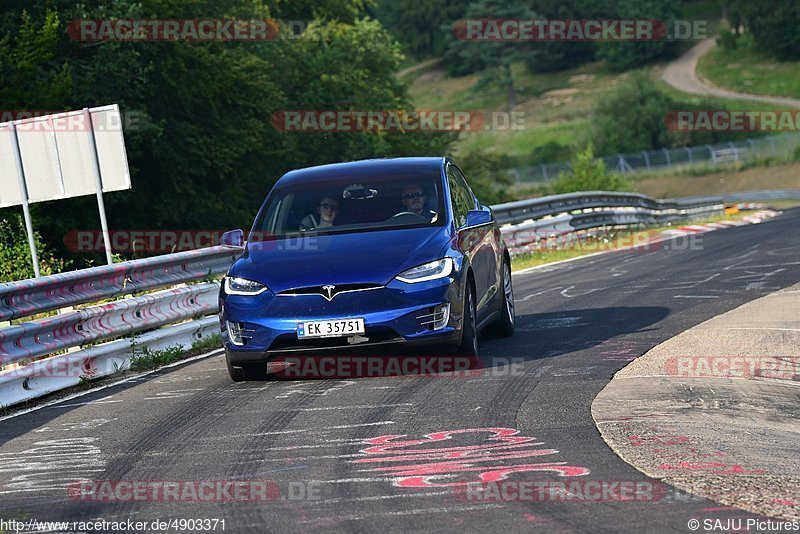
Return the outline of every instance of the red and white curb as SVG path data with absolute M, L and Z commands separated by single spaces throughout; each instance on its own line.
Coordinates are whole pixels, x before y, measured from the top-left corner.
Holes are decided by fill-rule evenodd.
M 726 228 L 742 226 L 752 224 L 757 224 L 777 216 L 782 212 L 766 209 L 744 217 L 740 220 L 730 221 L 722 221 L 697 225 L 689 225 L 681 226 L 675 229 L 666 230 L 660 233 L 665 236 L 674 237 L 690 235 Z

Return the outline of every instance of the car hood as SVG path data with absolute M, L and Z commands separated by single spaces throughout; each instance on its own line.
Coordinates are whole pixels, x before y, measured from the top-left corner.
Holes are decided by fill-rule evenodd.
M 323 235 L 300 238 L 248 243 L 245 253 L 232 267 L 230 274 L 263 283 L 275 293 L 295 288 L 312 286 L 369 283 L 385 285 L 404 270 L 438 258 L 447 244 L 449 238 L 445 228 L 438 227 Z

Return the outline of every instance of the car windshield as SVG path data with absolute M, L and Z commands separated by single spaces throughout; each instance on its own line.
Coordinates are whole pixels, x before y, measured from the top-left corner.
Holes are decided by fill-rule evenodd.
M 271 192 L 254 225 L 250 240 L 255 241 L 307 235 L 371 231 L 415 227 L 440 226 L 444 224 L 444 203 L 440 172 L 431 170 L 381 176 L 317 179 L 293 182 L 276 188 Z

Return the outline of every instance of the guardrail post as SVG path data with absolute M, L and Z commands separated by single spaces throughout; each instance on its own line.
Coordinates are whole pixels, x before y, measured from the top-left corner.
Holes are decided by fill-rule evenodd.
M 717 166 L 717 162 L 713 148 L 709 145 L 706 145 L 706 147 L 709 151 L 709 156 L 715 168 Z
M 777 150 L 775 145 L 774 136 L 769 136 L 768 139 L 772 152 L 774 156 L 777 156 Z
M 103 195 L 103 187 L 96 142 L 91 114 L 88 108 L 83 108 L 84 123 L 87 128 L 88 136 L 91 149 L 91 161 L 95 179 L 96 189 L 96 196 L 101 223 L 101 227 L 104 243 L 104 248 L 108 266 L 113 264 L 112 252 L 104 202 Z
M 25 223 L 35 278 L 41 277 L 38 257 L 29 207 L 28 200 L 28 195 L 24 172 L 15 124 L 13 120 L 9 122 L 9 130 L 11 137 L 17 171 L 20 195 Z
M 671 168 L 671 163 L 670 154 L 668 150 L 669 149 L 664 148 L 663 149 L 666 159 L 667 168 Z
M 548 177 L 547 166 L 543 164 L 541 165 L 543 178 L 544 181 L 548 181 Z
M 693 155 L 692 151 L 690 147 L 684 147 L 688 154 L 688 161 L 690 164 L 693 163 Z
M 645 157 L 645 162 L 646 170 L 650 170 L 650 163 L 649 156 L 647 152 L 648 151 L 643 151 L 644 159 Z

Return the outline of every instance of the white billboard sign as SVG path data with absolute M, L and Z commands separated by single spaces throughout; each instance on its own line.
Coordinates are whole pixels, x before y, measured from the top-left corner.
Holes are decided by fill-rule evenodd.
M 33 203 L 96 194 L 97 190 L 94 168 L 92 138 L 83 110 L 79 110 L 14 121 L 28 196 L 28 202 Z M 121 116 L 117 105 L 89 109 L 100 169 L 102 191 L 106 192 L 130 189 L 131 185 L 123 134 Z M 0 208 L 22 204 L 9 123 L 1 123 L 0 128 Z

